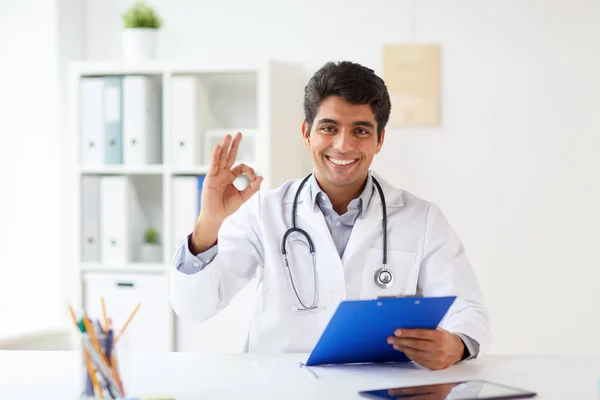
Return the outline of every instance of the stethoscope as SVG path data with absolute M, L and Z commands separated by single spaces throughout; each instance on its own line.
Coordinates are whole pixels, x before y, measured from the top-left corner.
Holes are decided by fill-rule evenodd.
M 304 185 L 312 175 L 312 173 L 303 179 L 296 192 L 292 208 L 292 215 L 291 219 L 292 227 L 286 231 L 282 239 L 281 246 L 281 250 L 293 290 L 302 308 L 298 308 L 299 311 L 317 309 L 317 296 L 316 257 L 313 243 L 307 232 L 301 229 L 296 226 L 296 212 L 298 200 L 301 190 Z M 286 247 L 286 239 L 293 231 L 303 235 L 307 242 L 312 259 L 313 274 L 314 280 L 314 295 L 311 305 L 307 306 L 302 300 L 296 288 L 288 262 Z M 379 287 L 383 289 L 389 288 L 392 284 L 393 280 L 393 274 L 387 267 L 387 215 L 385 199 L 383 192 L 380 185 L 376 179 L 372 177 L 374 183 L 378 191 L 381 200 L 382 208 L 383 239 L 382 264 L 381 268 L 377 269 L 374 274 L 374 283 Z

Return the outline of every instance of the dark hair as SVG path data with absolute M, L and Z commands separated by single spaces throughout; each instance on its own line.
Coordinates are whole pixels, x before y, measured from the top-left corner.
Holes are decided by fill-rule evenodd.
M 311 129 L 320 104 L 324 99 L 330 96 L 339 96 L 347 102 L 354 104 L 370 104 L 377 123 L 378 142 L 380 141 L 382 132 L 388 122 L 391 109 L 391 103 L 386 85 L 382 79 L 375 74 L 373 70 L 356 63 L 345 61 L 336 63 L 328 62 L 315 73 L 309 81 L 305 88 L 304 107 L 305 119 Z

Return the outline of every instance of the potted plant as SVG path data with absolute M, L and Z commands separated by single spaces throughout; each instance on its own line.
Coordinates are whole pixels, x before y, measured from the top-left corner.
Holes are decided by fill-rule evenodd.
M 124 26 L 123 37 L 123 48 L 125 60 L 132 61 L 146 60 L 155 58 L 157 42 L 158 31 L 162 25 L 162 20 L 157 14 L 155 10 L 142 1 L 136 1 L 122 16 Z
M 144 241 L 141 246 L 140 257 L 142 262 L 147 263 L 157 263 L 161 261 L 162 257 L 162 248 L 159 243 L 159 234 L 157 230 L 152 228 L 147 228 L 144 234 Z

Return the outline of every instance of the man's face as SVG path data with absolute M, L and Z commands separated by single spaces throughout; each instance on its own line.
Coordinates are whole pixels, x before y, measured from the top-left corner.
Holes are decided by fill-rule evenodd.
M 308 124 L 304 120 L 302 127 L 304 141 L 307 147 L 311 150 L 317 179 L 322 186 L 335 187 L 345 187 L 363 184 L 375 154 L 379 153 L 386 132 L 382 132 L 381 139 L 378 143 L 377 130 L 377 125 L 374 114 L 369 104 L 357 105 L 349 103 L 337 96 L 330 96 L 322 101 L 310 131 L 308 131 Z

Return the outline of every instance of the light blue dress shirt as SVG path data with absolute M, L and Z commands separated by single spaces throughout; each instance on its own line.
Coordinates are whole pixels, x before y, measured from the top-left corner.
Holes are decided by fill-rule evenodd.
M 367 182 L 360 196 L 349 203 L 347 212 L 341 215 L 335 211 L 328 196 L 320 187 L 313 174 L 309 179 L 310 194 L 313 207 L 318 206 L 323 214 L 339 255 L 342 258 L 355 222 L 360 216 L 364 215 L 374 192 L 374 186 L 370 172 Z M 189 247 L 191 233 L 179 249 L 174 258 L 176 267 L 180 271 L 186 274 L 193 274 L 199 272 L 212 261 L 218 252 L 218 244 L 197 255 L 192 254 Z M 461 339 L 468 350 L 463 360 L 475 358 L 479 352 L 479 343 L 465 334 L 456 333 Z

